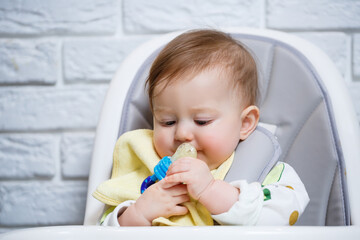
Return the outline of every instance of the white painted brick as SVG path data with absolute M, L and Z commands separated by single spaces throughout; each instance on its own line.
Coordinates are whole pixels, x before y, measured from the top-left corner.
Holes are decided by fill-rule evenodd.
M 53 177 L 55 174 L 55 163 L 58 158 L 58 142 L 55 136 L 47 135 L 37 135 L 13 134 L 11 135 L 0 135 L 0 179 L 16 179 L 33 178 L 38 177 L 45 178 Z
M 64 47 L 64 60 L 65 78 L 69 81 L 110 81 L 123 59 L 136 47 L 147 39 L 140 37 L 131 37 L 133 38 L 113 39 L 104 39 L 74 40 L 65 42 Z
M 247 0 L 224 0 L 220 2 L 216 0 L 203 0 L 181 1 L 155 0 L 150 1 L 146 0 L 123 0 L 123 7 L 124 29 L 128 32 L 136 33 L 149 32 L 166 32 L 180 29 L 191 28 L 200 28 L 209 27 L 214 28 L 236 26 L 260 27 L 261 4 L 260 0 L 249 1 Z
M 0 234 L 4 233 L 4 234 L 9 232 L 12 231 L 24 229 L 23 227 L 10 227 L 12 228 L 8 227 L 0 227 Z
M 85 210 L 87 183 L 78 181 L 78 182 L 53 183 L 43 182 L 13 183 L 0 183 L 0 225 L 5 226 L 44 225 L 77 224 L 82 224 Z
M 353 46 L 354 51 L 353 56 L 353 72 L 356 78 L 360 78 L 360 34 L 356 34 L 354 35 Z
M 91 156 L 93 147 L 94 139 L 95 134 L 85 133 L 80 134 L 67 134 L 63 135 L 61 143 L 62 172 L 63 176 L 73 178 L 80 177 L 88 177 L 90 168 Z
M 114 33 L 116 28 L 117 20 L 116 15 L 119 10 L 117 0 L 65 0 L 45 0 L 41 1 L 37 0 L 1 0 L 0 9 L 0 34 L 8 34 L 12 35 L 17 34 L 33 34 L 86 33 Z
M 349 59 L 348 52 L 348 47 L 350 43 L 350 37 L 343 33 L 337 32 L 314 32 L 310 33 L 301 33 L 295 34 L 298 36 L 307 40 L 311 42 L 326 53 L 330 57 L 337 67 L 343 76 L 345 76 L 347 65 L 347 59 Z
M 267 27 L 281 29 L 340 29 L 338 28 L 347 29 L 360 28 L 360 1 L 356 0 L 314 0 L 310 1 L 296 0 L 272 0 L 267 2 Z
M 348 83 L 348 88 L 352 99 L 354 104 L 355 110 L 360 122 L 360 83 Z
M 23 83 L 21 84 L 32 83 L 38 83 L 53 84 L 55 83 L 58 70 L 59 48 L 57 43 L 52 40 L 17 40 L 7 39 L 5 40 L 0 40 L 0 83 L 6 84 Z
M 11 231 L 15 230 L 16 229 L 10 228 L 4 228 L 0 227 L 0 234 L 4 234 Z
M 94 128 L 96 127 L 100 111 L 107 87 L 98 85 L 89 87 L 55 88 L 38 88 L 34 89 L 30 88 L 23 89 L 9 88 L 4 88 L 0 89 L 0 130 L 36 130 L 84 128 Z

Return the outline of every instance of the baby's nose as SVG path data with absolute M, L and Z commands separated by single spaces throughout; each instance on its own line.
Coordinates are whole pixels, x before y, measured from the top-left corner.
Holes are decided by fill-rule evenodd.
M 191 127 L 187 126 L 187 124 L 185 123 L 179 123 L 177 126 L 175 134 L 175 138 L 177 141 L 184 142 L 191 142 L 193 139 L 193 133 Z

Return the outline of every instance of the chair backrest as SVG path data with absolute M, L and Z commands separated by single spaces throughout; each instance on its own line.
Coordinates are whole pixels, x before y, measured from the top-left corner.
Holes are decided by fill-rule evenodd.
M 345 87 L 340 76 L 332 62 L 318 49 L 309 43 L 284 33 L 260 30 L 233 30 L 225 30 L 248 47 L 257 60 L 260 76 L 259 82 L 260 97 L 259 102 L 261 122 L 274 126 L 274 134 L 282 149 L 282 154 L 279 160 L 286 162 L 293 166 L 306 186 L 310 197 L 310 203 L 297 225 L 350 225 L 350 215 L 353 223 L 359 219 L 359 210 L 352 206 L 350 214 L 349 197 L 347 185 L 347 179 L 355 177 L 360 168 L 357 160 L 360 155 L 355 143 L 359 143 L 357 120 Z M 117 138 L 120 134 L 133 129 L 152 127 L 152 117 L 144 87 L 144 83 L 151 64 L 158 53 L 165 44 L 180 33 L 174 33 L 159 38 L 141 47 L 126 61 L 117 73 L 110 86 L 98 127 L 89 181 L 89 189 L 85 220 L 85 224 L 93 224 L 102 212 L 103 206 L 93 202 L 90 195 L 99 183 L 110 177 L 112 149 Z M 257 151 L 256 144 L 262 144 L 260 140 L 240 154 L 236 151 L 235 156 L 248 156 L 250 160 Z M 358 201 L 360 197 L 350 189 L 351 202 Z M 351 169 L 345 170 L 345 162 Z M 266 167 L 272 166 L 273 162 L 269 162 Z M 240 173 L 239 178 L 245 177 Z

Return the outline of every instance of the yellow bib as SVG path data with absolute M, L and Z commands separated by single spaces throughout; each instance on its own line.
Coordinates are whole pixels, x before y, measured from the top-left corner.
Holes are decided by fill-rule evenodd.
M 113 166 L 111 179 L 101 183 L 93 194 L 95 198 L 104 203 L 111 206 L 116 206 L 127 200 L 136 200 L 140 195 L 140 186 L 145 178 L 153 174 L 153 170 L 156 164 L 160 161 L 160 157 L 156 153 L 153 143 L 153 131 L 142 129 L 128 132 L 122 135 L 118 140 L 115 147 L 113 158 Z M 194 226 L 213 225 L 213 221 L 210 212 L 200 203 L 192 199 L 191 201 L 183 204 L 189 211 L 186 215 L 180 216 L 174 216 L 167 218 L 161 217 L 153 220 L 152 224 L 158 226 Z M 211 171 L 215 179 L 223 180 L 233 161 L 234 153 L 225 162 L 216 169 Z

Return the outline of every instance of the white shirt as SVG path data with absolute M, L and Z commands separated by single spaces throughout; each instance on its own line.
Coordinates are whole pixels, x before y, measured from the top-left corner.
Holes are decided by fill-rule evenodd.
M 264 183 L 269 182 L 268 179 L 277 178 L 264 186 L 257 182 L 249 183 L 245 180 L 239 180 L 229 183 L 240 190 L 238 200 L 227 212 L 211 216 L 218 223 L 222 225 L 294 225 L 304 211 L 309 201 L 309 197 L 303 184 L 296 172 L 291 166 L 285 163 L 279 162 L 268 175 L 265 179 Z M 105 218 L 101 225 L 106 226 L 120 226 L 117 219 L 126 209 L 136 201 L 129 200 L 120 204 L 110 213 Z

